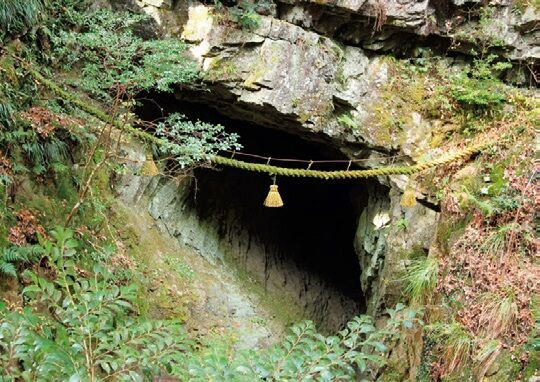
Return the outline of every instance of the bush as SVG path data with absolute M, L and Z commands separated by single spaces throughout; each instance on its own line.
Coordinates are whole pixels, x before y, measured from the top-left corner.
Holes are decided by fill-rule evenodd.
M 52 232 L 53 240 L 42 243 L 42 254 L 52 269 L 53 278 L 49 279 L 27 270 L 23 276 L 31 282 L 23 292 L 30 305 L 21 312 L 9 312 L 5 306 L 0 306 L 0 363 L 5 377 L 11 380 L 18 378 L 26 380 L 38 378 L 42 380 L 94 380 L 108 377 L 117 380 L 142 380 L 170 367 L 173 361 L 178 362 L 189 343 L 180 324 L 173 321 L 146 320 L 132 315 L 137 292 L 137 285 L 117 286 L 112 283 L 110 272 L 97 264 L 93 267 L 90 278 L 82 277 L 80 268 L 75 264 L 83 259 L 77 249 L 82 244 L 74 239 L 72 231 L 60 229 Z M 48 315 L 40 312 L 39 306 L 46 306 Z
M 504 62 L 495 63 L 496 55 L 490 55 L 483 59 L 475 59 L 471 70 L 462 72 L 453 79 L 451 86 L 451 93 L 455 99 L 461 106 L 474 111 L 484 113 L 491 110 L 496 109 L 506 101 L 507 96 L 505 86 L 495 77 L 495 73 L 502 71 L 512 66 L 510 63 Z
M 23 275 L 27 285 L 22 292 L 28 305 L 21 311 L 9 311 L 5 304 L 0 304 L 0 365 L 5 379 L 42 380 L 147 380 L 166 372 L 191 381 L 223 380 L 232 381 L 249 381 L 267 379 L 282 381 L 351 379 L 359 372 L 384 365 L 388 344 L 396 340 L 401 327 L 411 328 L 416 320 L 416 313 L 400 305 L 390 311 L 386 327 L 377 330 L 371 317 L 361 316 L 353 319 L 335 336 L 326 337 L 318 333 L 311 322 L 300 323 L 292 327 L 281 343 L 266 350 L 258 351 L 248 350 L 231 354 L 221 347 L 211 346 L 199 351 L 178 321 L 151 320 L 137 315 L 134 306 L 139 286 L 130 282 L 116 286 L 114 275 L 101 265 L 106 254 L 87 253 L 83 243 L 75 239 L 71 230 L 58 229 L 50 233 L 52 238 L 41 243 L 40 248 L 41 264 L 48 264 L 41 272 L 26 270 Z M 91 271 L 81 268 L 86 263 Z M 101 259 L 92 264 L 91 259 Z
M 84 14 L 81 30 L 61 31 L 53 37 L 54 49 L 53 53 L 63 64 L 66 71 L 78 67 L 80 74 L 72 83 L 103 101 L 110 101 L 114 95 L 133 95 L 142 90 L 155 89 L 162 91 L 172 91 L 172 86 L 192 82 L 199 76 L 196 64 L 185 55 L 187 46 L 182 41 L 175 39 L 153 40 L 144 40 L 134 34 L 133 27 L 147 18 L 147 16 L 128 13 L 119 13 L 105 10 Z

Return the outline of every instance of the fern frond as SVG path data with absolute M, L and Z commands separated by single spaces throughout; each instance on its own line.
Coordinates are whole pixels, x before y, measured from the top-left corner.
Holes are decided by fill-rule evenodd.
M 13 263 L 20 262 L 24 262 L 28 260 L 25 251 L 21 250 L 17 247 L 9 247 L 11 248 L 6 248 L 3 252 L 1 259 L 2 261 L 7 262 Z
M 14 264 L 0 260 L 0 275 L 15 277 L 17 276 L 16 268 Z

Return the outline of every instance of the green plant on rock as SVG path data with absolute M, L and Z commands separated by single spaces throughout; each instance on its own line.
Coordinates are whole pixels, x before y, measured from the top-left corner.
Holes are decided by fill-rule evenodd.
M 461 106 L 472 112 L 483 114 L 496 112 L 499 108 L 507 99 L 506 88 L 496 77 L 495 74 L 513 66 L 507 62 L 495 62 L 497 56 L 490 55 L 484 58 L 475 58 L 472 68 L 468 71 L 462 71 L 453 78 L 450 89 L 452 95 Z
M 243 0 L 240 5 L 241 6 L 233 7 L 230 11 L 230 15 L 233 21 L 237 23 L 241 28 L 251 31 L 256 29 L 259 25 L 261 16 L 254 10 L 256 6 L 254 2 Z
M 357 129 L 358 125 L 354 120 L 350 114 L 346 113 L 344 113 L 337 118 L 337 120 L 341 125 L 353 130 L 353 129 Z
M 187 45 L 178 39 L 144 40 L 132 32 L 135 25 L 146 20 L 147 16 L 129 13 L 118 13 L 106 10 L 84 13 L 81 30 L 59 31 L 58 35 L 53 37 L 54 49 L 53 53 L 62 63 L 66 70 L 77 68 L 81 75 L 72 81 L 75 85 L 104 101 L 109 101 L 117 95 L 132 95 L 143 90 L 154 89 L 167 92 L 172 91 L 173 86 L 191 82 L 198 78 L 198 71 L 195 63 L 186 56 Z
M 409 221 L 407 218 L 403 217 L 403 218 L 398 219 L 395 223 L 396 228 L 399 230 L 407 230 L 407 229 L 409 226 Z
M 424 257 L 424 256 L 412 260 L 406 269 L 406 274 L 403 279 L 406 284 L 404 292 L 410 299 L 414 303 L 426 303 L 432 295 L 436 286 L 438 279 L 439 263 L 437 257 Z

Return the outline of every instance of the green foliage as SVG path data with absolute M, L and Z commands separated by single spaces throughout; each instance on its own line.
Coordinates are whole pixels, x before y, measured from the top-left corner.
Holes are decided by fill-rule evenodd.
M 403 217 L 403 218 L 398 219 L 395 223 L 396 228 L 400 230 L 406 230 L 409 226 L 409 221 L 407 218 Z
M 44 174 L 48 170 L 64 170 L 60 165 L 68 160 L 69 156 L 69 151 L 66 142 L 55 137 L 52 138 L 44 140 L 35 140 L 22 144 L 22 148 L 25 154 L 31 163 L 33 172 L 38 175 Z
M 354 319 L 337 335 L 326 337 L 317 333 L 312 322 L 296 324 L 280 344 L 263 351 L 248 350 L 231 354 L 226 348 L 214 346 L 198 351 L 179 322 L 148 320 L 135 314 L 134 303 L 139 290 L 136 284 L 117 285 L 111 272 L 101 265 L 112 251 L 89 255 L 82 242 L 74 238 L 72 231 L 60 228 L 51 232 L 51 240 L 42 240 L 38 253 L 49 270 L 46 278 L 42 272 L 25 271 L 23 276 L 27 285 L 23 291 L 27 306 L 20 312 L 6 310 L 5 304 L 0 305 L 0 366 L 4 373 L 4 378 L 30 380 L 149 380 L 163 372 L 168 372 L 185 380 L 198 381 L 216 380 L 239 381 L 250 381 L 268 378 L 278 381 L 349 379 L 370 367 L 378 367 L 384 364 L 387 345 L 396 339 L 400 328 L 411 328 L 417 320 L 416 313 L 400 305 L 388 311 L 389 317 L 386 328 L 377 329 L 369 316 L 361 316 Z M 21 255 L 10 252 L 9 259 L 22 259 Z M 91 271 L 82 271 L 81 264 L 89 264 Z M 48 307 L 44 313 L 41 307 Z
M 17 277 L 17 265 L 24 263 L 34 263 L 40 259 L 42 252 L 41 246 L 11 246 L 2 250 L 0 257 L 0 277 L 2 276 Z
M 388 350 L 386 343 L 396 337 L 397 329 L 403 326 L 412 327 L 416 313 L 400 305 L 388 312 L 390 316 L 387 326 L 381 330 L 376 329 L 372 319 L 367 316 L 356 317 L 348 323 L 346 328 L 339 332 L 337 336 L 324 336 L 316 332 L 314 325 L 309 321 L 293 326 L 280 344 L 263 351 L 244 351 L 230 356 L 220 348 L 212 348 L 189 360 L 186 370 L 175 370 L 182 380 L 199 381 L 217 380 L 230 381 L 249 381 L 262 380 L 285 381 L 305 381 L 318 380 L 322 381 L 353 380 L 358 372 L 364 373 L 368 367 L 381 367 L 385 362 L 385 354 Z
M 479 195 L 472 192 L 465 187 L 462 188 L 466 196 L 463 207 L 468 207 L 468 206 L 476 208 L 481 211 L 484 216 L 491 217 L 510 211 L 515 210 L 521 206 L 520 195 L 512 189 L 504 188 L 498 195 L 492 196 L 484 194 Z
M 75 85 L 104 101 L 110 100 L 116 93 L 132 95 L 142 90 L 155 89 L 161 91 L 172 91 L 172 86 L 193 82 L 198 76 L 197 66 L 186 55 L 186 44 L 177 39 L 145 40 L 135 35 L 133 28 L 137 23 L 144 22 L 148 16 L 128 13 L 119 13 L 106 10 L 102 10 L 84 14 L 80 27 L 83 30 L 59 31 L 58 35 L 53 37 L 54 47 L 54 54 L 63 64 L 66 71 L 78 67 L 81 76 L 72 81 Z
M 492 112 L 502 105 L 506 100 L 506 94 L 504 85 L 495 77 L 495 73 L 502 71 L 513 66 L 507 62 L 495 62 L 497 56 L 490 55 L 485 58 L 478 58 L 474 60 L 473 65 L 470 71 L 462 71 L 454 78 L 451 87 L 451 92 L 456 101 L 462 106 L 476 112 L 485 113 L 489 111 Z
M 116 380 L 142 380 L 171 367 L 171 362 L 177 362 L 188 344 L 181 326 L 178 322 L 145 320 L 131 315 L 137 292 L 136 285 L 118 286 L 110 282 L 110 272 L 96 263 L 92 270 L 92 277 L 82 278 L 75 263 L 82 258 L 77 250 L 81 243 L 73 238 L 73 231 L 60 229 L 52 232 L 53 241 L 42 242 L 43 255 L 54 270 L 55 278 L 50 280 L 27 270 L 24 276 L 30 283 L 23 292 L 32 307 L 47 306 L 52 316 L 39 314 L 37 310 L 25 309 L 22 313 L 0 310 L 0 364 L 9 378 L 52 380 L 93 380 L 112 377 Z
M 14 118 L 14 109 L 10 102 L 0 102 L 0 128 L 2 127 L 9 128 L 13 127 L 14 123 L 15 123 Z
M 2 0 L 0 3 L 0 42 L 7 36 L 23 32 L 34 27 L 41 18 L 42 13 L 44 9 L 44 5 L 42 0 Z
M 350 114 L 341 114 L 337 119 L 337 120 L 340 124 L 349 128 L 350 129 L 355 129 L 359 126 L 358 125 L 351 116 Z
M 243 29 L 250 30 L 250 31 L 254 30 L 259 26 L 260 20 L 260 16 L 256 13 L 255 8 L 255 4 L 249 1 L 242 1 L 241 7 L 235 7 L 230 10 L 230 14 L 233 20 Z
M 174 157 L 176 162 L 183 168 L 193 164 L 195 162 L 207 160 L 209 156 L 216 155 L 219 151 L 233 148 L 237 150 L 241 148 L 238 142 L 238 134 L 227 134 L 222 125 L 215 125 L 199 121 L 194 122 L 186 119 L 183 115 L 175 113 L 169 116 L 165 122 L 158 123 L 156 129 L 156 134 L 164 138 L 164 144 L 159 147 L 160 151 Z
M 176 256 L 169 255 L 165 255 L 163 258 L 164 263 L 166 264 L 171 271 L 179 275 L 182 279 L 193 280 L 194 276 L 194 272 L 191 267 Z
M 411 264 L 407 266 L 404 281 L 406 282 L 405 293 L 413 303 L 425 303 L 431 296 L 434 290 L 438 280 L 439 263 L 437 257 L 422 257 L 411 260 Z

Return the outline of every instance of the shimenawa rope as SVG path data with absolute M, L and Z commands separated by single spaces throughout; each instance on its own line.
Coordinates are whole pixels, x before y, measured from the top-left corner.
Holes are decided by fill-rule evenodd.
M 436 159 L 405 166 L 389 166 L 371 169 L 326 171 L 307 169 L 287 168 L 275 166 L 269 164 L 251 163 L 231 158 L 227 158 L 219 155 L 209 156 L 208 161 L 217 164 L 254 172 L 266 173 L 272 176 L 301 177 L 306 177 L 329 180 L 348 179 L 355 179 L 379 176 L 394 175 L 410 175 L 431 168 L 460 160 L 495 144 L 492 140 L 475 144 L 455 152 Z M 135 128 L 129 124 L 125 124 L 113 119 L 103 111 L 84 102 L 63 89 L 54 82 L 46 78 L 27 64 L 26 68 L 31 75 L 59 97 L 70 102 L 85 112 L 104 122 L 112 125 L 143 141 L 160 145 L 168 143 L 166 141 L 142 130 Z M 278 191 L 274 183 L 270 189 L 270 193 Z

